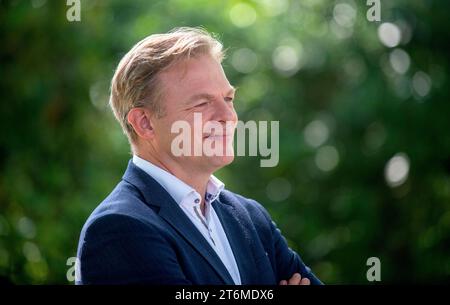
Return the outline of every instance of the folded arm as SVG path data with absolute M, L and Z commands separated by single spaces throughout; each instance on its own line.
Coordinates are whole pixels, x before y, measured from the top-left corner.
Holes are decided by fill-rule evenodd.
M 308 266 L 306 266 L 298 254 L 290 248 L 288 246 L 286 240 L 281 233 L 280 229 L 276 225 L 271 219 L 269 214 L 260 204 L 255 201 L 257 205 L 269 223 L 272 237 L 272 242 L 274 249 L 274 258 L 276 266 L 278 283 L 284 284 L 287 283 L 310 284 L 305 280 L 308 279 L 311 285 L 324 285 L 315 275 Z

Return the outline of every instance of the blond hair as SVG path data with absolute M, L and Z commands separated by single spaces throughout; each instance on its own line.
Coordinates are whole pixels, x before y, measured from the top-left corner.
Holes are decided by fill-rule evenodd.
M 162 87 L 158 80 L 158 74 L 178 61 L 205 54 L 210 54 L 220 62 L 224 59 L 224 52 L 221 42 L 214 36 L 203 29 L 199 28 L 182 27 L 173 29 L 167 33 L 150 35 L 139 42 L 123 57 L 119 63 L 112 79 L 109 103 L 115 116 L 131 144 L 136 140 L 137 136 L 133 128 L 128 122 L 127 117 L 130 110 L 136 107 L 147 107 L 160 118 L 164 115 L 164 108 L 161 104 L 163 93 Z

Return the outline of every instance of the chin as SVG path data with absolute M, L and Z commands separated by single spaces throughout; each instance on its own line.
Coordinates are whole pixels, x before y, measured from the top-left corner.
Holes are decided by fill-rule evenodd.
M 221 168 L 232 163 L 234 159 L 234 155 L 230 156 L 219 156 L 209 157 L 208 159 L 209 162 L 216 170 Z

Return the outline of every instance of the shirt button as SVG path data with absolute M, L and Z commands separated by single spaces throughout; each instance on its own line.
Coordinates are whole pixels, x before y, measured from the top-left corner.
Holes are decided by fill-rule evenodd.
M 198 203 L 201 201 L 199 199 L 194 199 L 196 200 L 193 202 Z

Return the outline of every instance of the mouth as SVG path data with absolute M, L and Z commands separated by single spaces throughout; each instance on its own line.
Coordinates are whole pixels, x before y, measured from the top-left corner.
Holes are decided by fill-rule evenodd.
M 203 134 L 203 138 L 206 139 L 217 139 L 228 138 L 232 136 L 229 134 L 216 133 L 213 133 L 204 135 Z
M 220 135 L 214 134 L 216 135 L 210 135 L 204 136 L 204 139 L 218 140 L 227 139 L 228 139 L 232 136 L 228 135 Z

